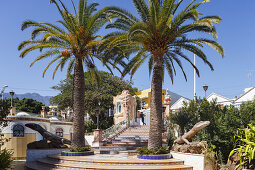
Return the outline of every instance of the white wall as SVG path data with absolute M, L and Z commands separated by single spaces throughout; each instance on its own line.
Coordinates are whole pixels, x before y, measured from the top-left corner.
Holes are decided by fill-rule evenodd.
M 255 88 L 252 89 L 252 90 L 242 96 L 238 98 L 235 102 L 236 106 L 238 104 L 241 104 L 243 102 L 251 101 L 255 99 Z
M 212 95 L 208 96 L 207 101 L 212 102 L 214 100 L 216 100 L 217 104 L 223 104 L 224 106 L 228 106 L 232 104 L 232 101 L 229 99 L 222 96 L 218 95 L 214 93 L 215 94 L 210 94 Z
M 173 157 L 173 158 L 182 160 L 184 161 L 184 165 L 188 165 L 193 166 L 193 170 L 205 170 L 204 167 L 204 155 L 199 154 L 195 154 L 185 153 L 175 152 L 171 151 L 171 153 Z
M 94 136 L 92 135 L 90 136 L 85 136 L 85 144 L 88 145 L 92 146 L 92 142 L 94 141 Z
M 175 110 L 179 109 L 184 106 L 184 103 L 182 102 L 186 102 L 189 103 L 191 101 L 187 99 L 182 97 L 183 98 L 181 98 L 176 102 L 172 105 L 170 109 L 174 111 Z

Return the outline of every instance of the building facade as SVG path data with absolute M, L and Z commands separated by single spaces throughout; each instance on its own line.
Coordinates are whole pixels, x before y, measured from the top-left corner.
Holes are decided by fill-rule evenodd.
M 137 124 L 137 118 L 138 116 L 136 110 L 137 103 L 136 100 L 136 96 L 132 96 L 129 92 L 128 90 L 123 90 L 121 94 L 114 97 L 113 96 L 114 112 L 114 124 L 117 124 L 125 120 L 130 124 L 133 125 Z
M 13 159 L 25 159 L 26 157 L 27 144 L 36 141 L 43 140 L 43 137 L 37 132 L 25 126 L 25 124 L 30 123 L 35 123 L 40 125 L 46 130 L 61 137 L 63 137 L 70 140 L 72 139 L 72 123 L 68 122 L 63 122 L 59 121 L 56 117 L 47 118 L 37 117 L 25 112 L 19 112 L 19 113 L 7 116 L 7 121 L 8 125 L 4 127 L 1 128 L 1 133 L 6 139 L 10 139 L 9 141 L 4 144 L 1 148 L 11 149 L 13 152 Z

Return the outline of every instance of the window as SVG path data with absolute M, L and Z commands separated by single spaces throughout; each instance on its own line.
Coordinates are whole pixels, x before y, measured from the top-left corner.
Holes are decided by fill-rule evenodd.
M 142 106 L 143 107 L 144 107 L 146 103 L 144 100 L 141 104 Z
M 121 104 L 118 104 L 118 113 L 121 113 Z
M 22 125 L 16 124 L 18 125 L 14 125 L 13 130 L 13 137 L 24 137 L 24 127 Z
M 61 128 L 57 128 L 56 131 L 56 135 L 60 137 L 63 137 L 63 129 Z

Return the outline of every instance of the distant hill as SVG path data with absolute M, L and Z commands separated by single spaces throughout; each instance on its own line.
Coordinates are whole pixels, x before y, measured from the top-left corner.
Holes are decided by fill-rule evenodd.
M 16 98 L 16 97 L 20 99 L 21 101 L 24 98 L 30 98 L 38 101 L 42 103 L 47 106 L 49 106 L 50 98 L 53 96 L 41 96 L 40 94 L 36 93 L 26 93 L 24 94 L 16 94 L 12 97 L 15 98 Z M 10 94 L 8 93 L 4 93 L 4 98 L 11 98 Z
M 44 105 L 49 106 L 50 98 L 53 96 L 41 96 L 40 94 L 36 93 L 26 93 L 24 94 L 16 94 L 15 93 L 14 98 L 18 97 L 21 101 L 24 98 L 31 98 L 38 101 L 43 103 Z M 172 99 L 171 104 L 174 104 L 178 99 L 182 97 L 182 96 L 168 90 L 168 94 L 170 95 L 171 99 Z M 5 93 L 4 96 L 4 98 L 11 98 L 10 94 L 9 93 Z

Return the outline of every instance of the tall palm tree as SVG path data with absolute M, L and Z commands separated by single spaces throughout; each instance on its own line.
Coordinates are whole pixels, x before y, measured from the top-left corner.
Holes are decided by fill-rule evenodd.
M 148 4 L 143 0 L 133 0 L 133 2 L 139 15 L 139 19 L 125 10 L 118 8 L 113 8 L 109 10 L 114 14 L 119 16 L 119 18 L 107 26 L 107 28 L 116 28 L 120 30 L 107 36 L 107 37 L 111 39 L 111 45 L 123 50 L 123 52 L 127 55 L 134 53 L 136 54 L 130 61 L 124 70 L 124 74 L 131 73 L 131 77 L 145 61 L 148 61 L 149 69 L 149 77 L 152 71 L 151 91 L 150 127 L 148 149 L 157 148 L 162 147 L 162 137 L 161 133 L 162 125 L 162 83 L 164 79 L 164 71 L 167 71 L 173 84 L 173 76 L 176 75 L 175 64 L 180 67 L 185 78 L 187 80 L 181 61 L 182 60 L 188 61 L 195 69 L 199 77 L 199 71 L 184 51 L 196 54 L 200 58 L 213 70 L 213 66 L 208 60 L 206 55 L 201 49 L 204 45 L 208 45 L 224 56 L 224 51 L 220 44 L 215 41 L 217 38 L 217 33 L 214 26 L 214 23 L 220 23 L 221 18 L 217 16 L 210 16 L 200 17 L 203 15 L 198 11 L 198 7 L 210 0 L 200 0 L 200 3 L 195 0 L 190 0 L 190 4 L 185 4 L 183 0 L 148 0 Z M 205 39 L 200 35 L 201 38 L 192 38 L 188 37 L 194 32 L 206 33 L 212 35 L 214 39 L 212 41 L 207 35 Z
M 116 68 L 114 60 L 113 58 L 105 60 L 102 54 L 98 53 L 99 45 L 104 41 L 101 36 L 97 35 L 96 34 L 101 27 L 107 22 L 108 16 L 105 8 L 97 11 L 96 7 L 99 5 L 96 3 L 88 4 L 87 0 L 80 0 L 78 8 L 76 10 L 73 0 L 71 0 L 73 6 L 74 14 L 72 14 L 62 2 L 61 0 L 50 0 L 50 2 L 56 6 L 61 16 L 61 20 L 57 21 L 59 25 L 43 22 L 37 22 L 29 20 L 22 22 L 21 30 L 31 27 L 35 28 L 31 31 L 31 40 L 24 41 L 19 45 L 18 49 L 22 51 L 19 57 L 23 58 L 32 51 L 39 50 L 43 52 L 31 63 L 30 67 L 36 62 L 43 59 L 51 57 L 52 59 L 43 72 L 43 77 L 48 69 L 52 64 L 57 63 L 53 75 L 53 79 L 58 68 L 62 71 L 67 63 L 67 77 L 69 77 L 73 70 L 74 73 L 73 88 L 73 107 L 74 111 L 73 126 L 73 136 L 72 147 L 85 147 L 84 134 L 84 93 L 85 89 L 84 78 L 84 66 L 91 73 L 92 77 L 99 81 L 99 78 L 94 60 L 97 59 L 103 62 L 106 67 L 110 69 L 113 67 Z

